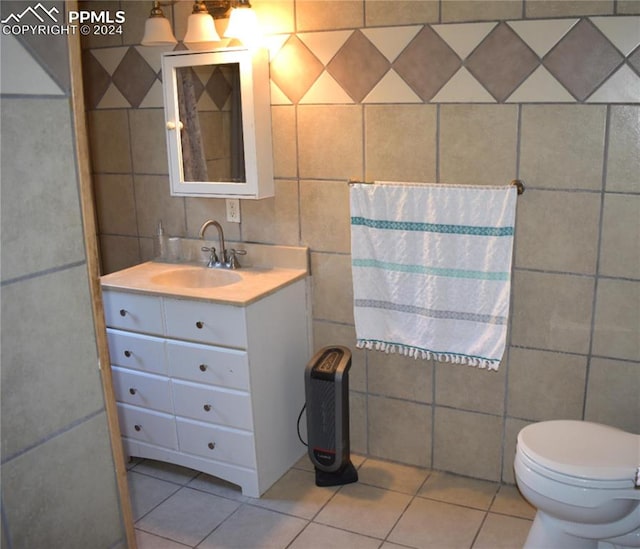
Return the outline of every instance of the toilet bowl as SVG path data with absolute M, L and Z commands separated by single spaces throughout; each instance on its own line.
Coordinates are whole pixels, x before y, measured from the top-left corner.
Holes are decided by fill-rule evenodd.
M 516 456 L 514 463 L 516 481 L 522 495 L 537 508 L 537 513 L 525 544 L 525 549 L 594 549 L 640 547 L 640 489 L 637 485 L 640 465 L 640 436 L 601 424 L 569 420 L 541 422 L 527 426 L 518 433 Z

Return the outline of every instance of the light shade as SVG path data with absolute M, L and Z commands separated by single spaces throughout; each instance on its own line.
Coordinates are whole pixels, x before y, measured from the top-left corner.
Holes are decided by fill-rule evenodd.
M 175 45 L 177 41 L 173 34 L 169 20 L 164 15 L 161 9 L 157 4 L 152 10 L 150 16 L 146 21 L 144 35 L 141 42 L 142 46 L 154 46 Z
M 261 37 L 256 13 L 249 7 L 239 7 L 232 9 L 227 29 L 223 35 L 227 38 L 236 38 L 246 45 L 251 45 L 256 43 Z
M 184 42 L 187 46 L 196 45 L 204 45 L 202 44 L 217 42 L 221 40 L 216 30 L 213 17 L 207 12 L 201 12 L 197 13 L 193 13 L 189 16 L 187 24 L 187 31 L 184 38 Z

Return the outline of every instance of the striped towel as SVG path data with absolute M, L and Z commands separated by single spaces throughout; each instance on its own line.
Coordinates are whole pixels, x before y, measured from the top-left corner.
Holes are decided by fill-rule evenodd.
M 512 253 L 517 189 L 512 186 L 472 186 L 381 182 L 374 184 L 352 184 L 350 188 L 351 214 L 351 246 L 353 277 L 355 326 L 358 347 L 472 365 L 497 370 L 505 348 L 509 305 Z

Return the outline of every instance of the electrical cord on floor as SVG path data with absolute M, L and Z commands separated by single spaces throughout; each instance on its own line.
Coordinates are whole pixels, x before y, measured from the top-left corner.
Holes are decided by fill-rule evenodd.
M 302 438 L 300 431 L 300 422 L 302 415 L 306 408 L 306 403 L 305 403 L 302 408 L 298 417 L 297 424 L 297 434 L 299 439 L 302 443 L 303 444 L 308 447 L 308 445 Z

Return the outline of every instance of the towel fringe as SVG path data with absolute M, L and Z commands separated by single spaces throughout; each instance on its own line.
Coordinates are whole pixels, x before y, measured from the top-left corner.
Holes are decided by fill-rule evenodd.
M 427 350 L 395 343 L 374 340 L 358 339 L 355 346 L 360 349 L 374 350 L 384 352 L 388 354 L 400 354 L 416 359 L 433 359 L 442 362 L 447 362 L 459 364 L 463 364 L 489 370 L 498 370 L 500 360 L 495 360 L 477 357 L 447 353 L 439 353 Z

